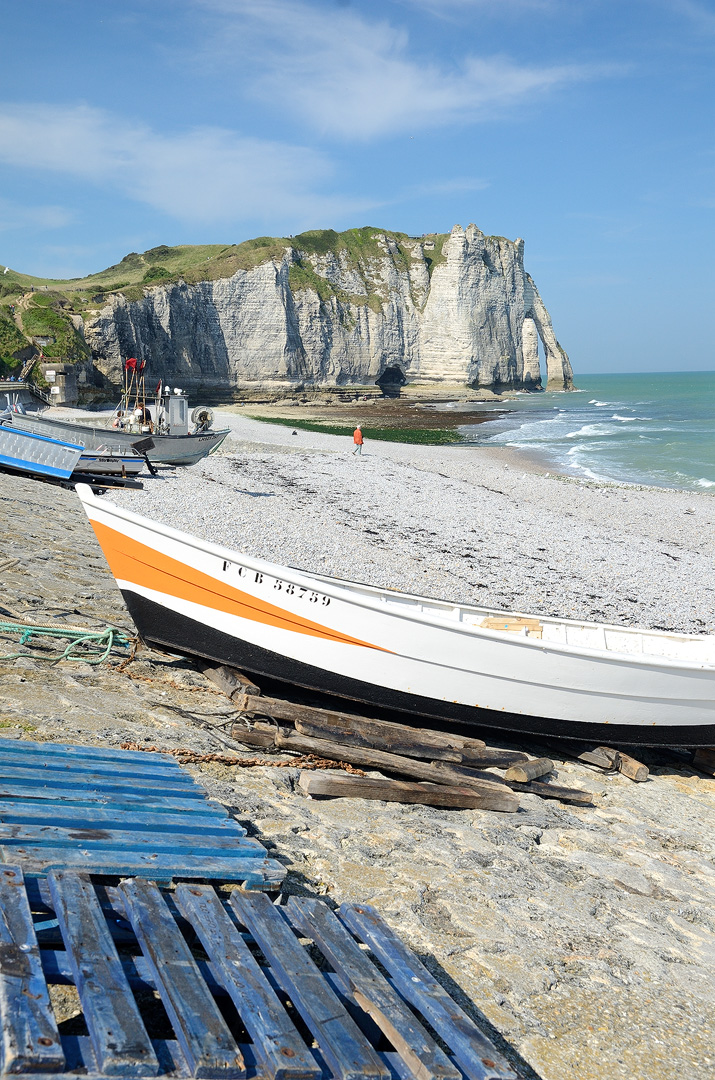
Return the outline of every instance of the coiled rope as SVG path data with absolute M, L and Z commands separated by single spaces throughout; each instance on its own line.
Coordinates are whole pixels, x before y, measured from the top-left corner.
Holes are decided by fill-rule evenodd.
M 16 633 L 20 635 L 19 645 L 21 649 L 34 637 L 43 637 L 71 639 L 62 653 L 50 654 L 22 651 L 0 654 L 0 662 L 23 657 L 54 662 L 65 660 L 79 660 L 91 665 L 98 665 L 106 661 L 115 646 L 125 648 L 134 643 L 134 639 L 115 627 L 109 626 L 99 631 L 90 631 L 85 628 L 44 624 L 33 625 L 0 620 L 0 633 Z

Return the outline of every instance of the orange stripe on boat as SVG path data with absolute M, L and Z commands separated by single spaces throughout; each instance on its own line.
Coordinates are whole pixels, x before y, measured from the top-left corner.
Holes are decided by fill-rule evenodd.
M 241 591 L 155 549 L 143 544 L 108 526 L 90 519 L 95 533 L 111 570 L 116 579 L 246 619 L 275 627 L 332 641 L 389 651 L 331 629 Z

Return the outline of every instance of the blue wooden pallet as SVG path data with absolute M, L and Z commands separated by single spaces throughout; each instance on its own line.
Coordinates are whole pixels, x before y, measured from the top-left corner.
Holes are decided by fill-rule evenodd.
M 0 861 L 22 866 L 25 877 L 45 876 L 52 870 L 70 869 L 109 876 L 140 876 L 162 881 L 182 878 L 216 879 L 239 882 L 247 889 L 271 890 L 280 887 L 286 868 L 268 856 L 264 846 L 246 836 L 246 832 L 219 804 L 209 801 L 203 788 L 170 757 L 122 750 L 0 739 Z
M 346 904 L 335 913 L 322 900 L 291 897 L 285 907 L 274 906 L 266 895 L 235 890 L 226 896 L 208 884 L 183 883 L 170 890 L 136 877 L 111 887 L 96 884 L 88 875 L 67 871 L 50 872 L 45 880 L 25 883 L 20 866 L 0 868 L 0 1016 L 2 1020 L 2 1076 L 39 1080 L 60 1074 L 90 1080 L 118 1077 L 216 1078 L 256 1080 L 516 1080 L 517 1074 L 489 1039 L 371 907 Z M 78 994 L 81 1019 L 57 1024 L 47 984 L 74 984 Z M 165 1013 L 157 1017 L 156 995 Z

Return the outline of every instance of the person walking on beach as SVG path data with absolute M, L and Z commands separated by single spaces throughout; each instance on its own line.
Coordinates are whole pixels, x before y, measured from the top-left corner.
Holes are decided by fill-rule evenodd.
M 358 424 L 353 434 L 354 448 L 352 453 L 361 456 L 362 452 L 362 448 L 364 441 L 361 429 L 361 425 Z

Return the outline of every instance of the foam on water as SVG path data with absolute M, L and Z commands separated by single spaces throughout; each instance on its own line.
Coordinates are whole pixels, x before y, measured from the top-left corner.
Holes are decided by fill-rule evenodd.
M 715 372 L 585 376 L 579 379 L 581 394 L 525 394 L 505 406 L 511 411 L 479 426 L 465 426 L 461 431 L 472 442 L 512 446 L 531 453 L 555 469 L 594 479 L 682 488 L 703 492 L 715 488 Z M 607 420 L 603 417 L 603 408 L 613 410 Z

